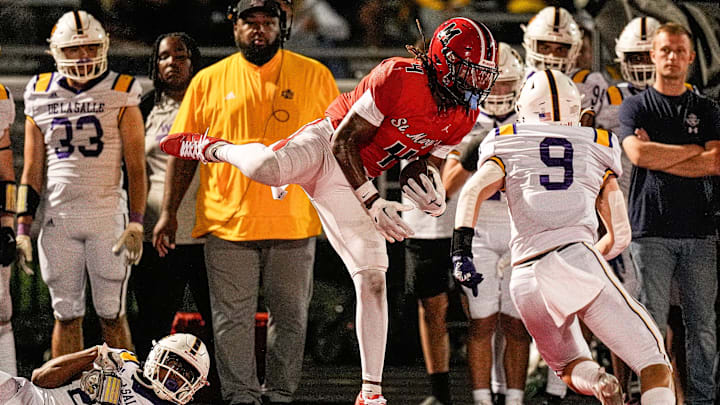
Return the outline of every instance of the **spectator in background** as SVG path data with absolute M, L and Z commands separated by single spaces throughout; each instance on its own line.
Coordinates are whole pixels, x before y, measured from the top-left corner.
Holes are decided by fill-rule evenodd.
M 529 353 L 530 338 L 510 297 L 509 289 L 510 277 L 510 219 L 505 194 L 499 192 L 481 205 L 477 216 L 483 220 L 477 222 L 472 247 L 473 261 L 484 277 L 476 296 L 464 286 L 466 311 L 470 319 L 467 348 L 468 361 L 475 405 L 489 405 L 493 404 L 491 387 L 504 396 L 506 405 L 521 405 L 523 400 Z M 449 195 L 456 194 L 471 175 L 477 170 L 480 144 L 488 132 L 505 125 L 512 125 L 516 120 L 515 105 L 524 77 L 523 61 L 519 54 L 505 42 L 499 44 L 499 75 L 488 98 L 481 105 L 481 112 L 472 132 L 462 142 L 459 159 L 448 159 L 443 174 L 443 180 Z
M 197 196 L 195 225 L 192 237 L 206 237 L 205 258 L 207 267 L 218 370 L 221 382 L 223 399 L 232 404 L 248 403 L 261 404 L 263 396 L 272 403 L 290 403 L 300 381 L 312 282 L 316 237 L 321 231 L 320 220 L 307 197 L 297 185 L 275 190 L 286 195 L 282 200 L 273 199 L 270 187 L 253 181 L 231 165 L 202 165 L 200 169 L 200 185 Z M 289 33 L 289 23 L 281 4 L 273 0 L 240 0 L 230 14 L 238 52 L 199 72 L 190 83 L 171 132 L 202 131 L 209 127 L 209 134 L 237 143 L 257 142 L 270 145 L 290 135 L 305 123 L 322 117 L 327 106 L 339 93 L 330 71 L 318 62 L 281 48 Z M 174 245 L 178 207 L 193 177 L 197 162 L 179 160 L 167 167 L 165 195 L 161 214 L 154 232 L 154 244 L 162 256 Z M 255 358 L 255 320 L 261 283 L 265 305 L 269 313 L 267 336 L 266 373 L 263 387 L 259 386 Z
M 16 193 L 15 172 L 13 162 L 13 153 L 11 146 L 10 128 L 15 118 L 15 108 L 13 99 L 8 88 L 0 83 L 0 370 L 14 376 L 17 375 L 14 334 L 11 322 L 12 314 L 12 300 L 10 294 L 11 263 L 16 259 L 15 217 L 16 205 Z
M 107 70 L 108 38 L 101 24 L 86 11 L 71 11 L 59 18 L 50 38 L 50 51 L 57 66 L 58 72 L 40 74 L 32 78 L 25 89 L 25 142 L 24 167 L 18 192 L 18 237 L 25 258 L 33 258 L 29 241 L 30 228 L 40 200 L 40 192 L 47 176 L 46 188 L 43 196 L 45 210 L 38 243 L 41 274 L 49 289 L 55 320 L 51 348 L 53 357 L 81 350 L 83 346 L 82 322 L 85 312 L 85 290 L 89 279 L 95 311 L 98 315 L 104 340 L 114 347 L 132 349 L 132 342 L 126 316 L 126 293 L 131 264 L 138 262 L 142 253 L 143 218 L 147 190 L 144 153 L 144 130 L 139 105 L 141 90 L 139 83 L 131 76 Z M 122 186 L 122 161 L 127 171 L 130 209 L 129 217 L 127 198 Z
M 471 0 L 414 0 L 417 6 L 418 17 L 424 30 L 429 30 L 440 25 L 443 21 L 456 16 L 461 16 L 471 14 L 472 9 L 470 6 Z
M 687 356 L 687 387 L 685 394 L 685 404 L 714 404 L 715 392 L 713 371 L 717 353 L 714 303 L 717 295 L 716 239 L 710 197 L 706 192 L 708 177 L 720 175 L 720 110 L 714 102 L 687 89 L 685 82 L 688 69 L 695 57 L 690 32 L 678 23 L 666 23 L 655 30 L 650 55 L 656 68 L 654 84 L 645 91 L 622 101 L 619 117 L 623 148 L 634 166 L 630 185 L 629 208 L 632 230 L 631 252 L 641 274 L 642 288 L 646 306 L 662 330 L 666 328 L 672 278 L 677 277 L 684 319 Z
M 655 67 L 650 58 L 650 50 L 652 46 L 652 37 L 655 30 L 661 23 L 652 17 L 637 17 L 628 23 L 617 40 L 615 50 L 621 67 L 621 71 L 624 81 L 608 87 L 603 102 L 603 108 L 596 117 L 598 127 L 606 129 L 618 134 L 621 128 L 621 124 L 619 120 L 619 111 L 623 100 L 633 95 L 639 94 L 653 84 L 655 76 Z M 640 281 L 628 248 L 615 258 L 609 261 L 609 263 L 627 291 L 636 299 L 640 299 Z M 615 354 L 611 352 L 611 359 L 614 373 L 623 386 L 624 391 L 629 401 L 632 372 Z M 632 165 L 626 153 L 622 152 L 621 159 L 624 175 L 617 180 L 626 200 L 629 194 Z M 676 395 L 683 391 L 676 378 Z M 675 365 L 672 370 L 676 374 L 678 370 Z
M 194 239 L 190 235 L 195 222 L 195 196 L 200 182 L 197 174 L 193 178 L 186 197 L 180 203 L 175 248 L 161 257 L 152 245 L 153 230 L 159 217 L 162 206 L 164 183 L 172 179 L 166 179 L 166 168 L 175 159 L 161 152 L 158 145 L 160 140 L 168 134 L 191 79 L 200 68 L 201 55 L 195 41 L 185 33 L 178 32 L 160 35 L 155 42 L 149 64 L 149 76 L 155 88 L 143 97 L 141 108 L 145 121 L 145 154 L 149 187 L 144 222 L 143 254 L 130 279 L 130 286 L 135 295 L 139 321 L 133 325 L 133 334 L 136 351 L 140 357 L 145 357 L 150 350 L 153 337 L 169 334 L 175 313 L 182 308 L 186 284 L 190 287 L 196 305 L 208 329 L 207 338 L 212 334 L 209 296 L 203 249 L 204 239 Z M 204 338 L 212 355 L 212 341 Z M 163 285 L 163 294 L 157 294 L 158 285 Z
M 318 48 L 333 48 L 350 37 L 350 27 L 348 21 L 338 14 L 330 4 L 323 0 L 295 0 L 290 7 L 284 7 L 288 12 L 288 22 L 293 34 L 285 45 L 287 49 L 296 50 L 313 47 Z M 331 58 L 324 61 L 335 77 L 349 77 L 347 64 L 344 60 Z

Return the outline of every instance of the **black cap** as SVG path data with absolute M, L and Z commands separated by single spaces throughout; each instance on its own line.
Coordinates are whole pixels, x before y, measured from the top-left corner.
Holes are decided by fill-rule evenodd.
M 264 11 L 270 15 L 276 17 L 281 18 L 281 10 L 280 6 L 276 0 L 240 0 L 237 4 L 236 9 L 238 14 L 237 15 L 238 18 L 242 18 L 249 13 L 253 11 Z

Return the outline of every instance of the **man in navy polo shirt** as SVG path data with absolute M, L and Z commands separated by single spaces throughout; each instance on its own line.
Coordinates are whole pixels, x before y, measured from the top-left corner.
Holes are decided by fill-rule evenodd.
M 687 89 L 684 84 L 689 66 L 695 58 L 690 32 L 680 24 L 666 23 L 656 30 L 650 55 L 656 67 L 656 82 L 648 90 L 626 99 L 620 109 L 620 116 L 622 145 L 633 165 L 629 197 L 629 211 L 632 233 L 631 252 L 641 274 L 644 303 L 664 333 L 666 329 L 671 281 L 674 276 L 678 280 L 686 328 L 687 368 L 688 381 L 685 396 L 686 404 L 714 404 L 714 389 L 713 368 L 717 350 L 714 305 L 717 293 L 716 244 L 716 230 L 712 217 L 710 176 L 720 175 L 720 110 L 714 102 Z

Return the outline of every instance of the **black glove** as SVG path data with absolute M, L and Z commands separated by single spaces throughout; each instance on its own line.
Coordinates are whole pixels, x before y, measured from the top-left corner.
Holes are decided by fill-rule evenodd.
M 14 229 L 10 227 L 0 227 L 0 266 L 8 266 L 15 260 L 16 254 L 16 241 Z

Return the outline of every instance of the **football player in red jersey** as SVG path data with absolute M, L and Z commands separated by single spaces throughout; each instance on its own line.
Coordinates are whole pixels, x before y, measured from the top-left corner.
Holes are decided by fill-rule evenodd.
M 457 17 L 446 21 L 437 28 L 430 42 L 427 54 L 409 46 L 415 58 L 390 58 L 378 65 L 350 92 L 341 95 L 328 107 L 325 118 L 307 124 L 291 136 L 268 147 L 259 143 L 236 145 L 200 134 L 188 133 L 170 135 L 161 142 L 161 149 L 182 159 L 230 163 L 251 179 L 272 186 L 274 195 L 281 199 L 286 184 L 299 184 L 311 198 L 323 224 L 326 235 L 350 272 L 355 287 L 357 300 L 356 324 L 361 357 L 363 385 L 355 404 L 379 405 L 387 403 L 380 390 L 388 325 L 386 278 L 388 259 L 385 242 L 401 241 L 414 233 L 398 214 L 414 207 L 383 199 L 371 181 L 401 160 L 428 156 L 434 181 L 422 175 L 422 185 L 410 180 L 408 196 L 417 208 L 433 216 L 442 215 L 445 210 L 445 193 L 438 170 L 450 150 L 470 131 L 478 115 L 478 105 L 487 97 L 498 74 L 498 46 L 487 26 L 470 19 Z

